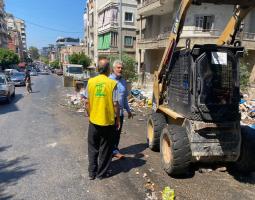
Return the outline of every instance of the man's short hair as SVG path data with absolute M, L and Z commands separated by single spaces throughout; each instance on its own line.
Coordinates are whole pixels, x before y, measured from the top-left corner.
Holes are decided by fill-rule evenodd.
M 101 58 L 100 57 L 98 64 L 98 70 L 99 74 L 106 74 L 109 70 L 110 65 L 109 64 L 109 60 L 105 57 Z
M 118 65 L 122 65 L 123 67 L 123 62 L 120 60 L 115 60 L 113 64 L 113 68 L 117 67 L 115 66 Z

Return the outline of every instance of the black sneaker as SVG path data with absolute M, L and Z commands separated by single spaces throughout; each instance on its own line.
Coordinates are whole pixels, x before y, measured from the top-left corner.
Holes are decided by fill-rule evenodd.
M 93 180 L 97 177 L 93 176 L 89 176 L 88 178 L 89 180 Z

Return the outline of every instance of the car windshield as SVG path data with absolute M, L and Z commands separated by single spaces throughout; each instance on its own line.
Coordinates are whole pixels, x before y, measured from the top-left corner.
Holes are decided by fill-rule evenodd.
M 4 76 L 0 76 L 0 82 L 1 86 L 3 84 L 5 84 L 5 77 Z
M 11 78 L 22 77 L 26 76 L 22 73 L 13 73 L 15 74 L 11 75 Z
M 69 73 L 78 74 L 84 73 L 82 71 L 82 68 L 80 67 L 69 67 Z

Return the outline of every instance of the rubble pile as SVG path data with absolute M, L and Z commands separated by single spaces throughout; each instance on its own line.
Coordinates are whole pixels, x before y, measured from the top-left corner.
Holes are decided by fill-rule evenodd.
M 83 113 L 85 112 L 85 107 L 84 102 L 81 97 L 80 93 L 75 93 L 73 94 L 69 94 L 65 95 L 67 96 L 66 102 L 67 100 L 67 104 L 66 106 L 70 108 L 75 110 L 76 112 Z
M 244 99 L 241 99 L 239 107 L 241 114 L 241 121 L 242 125 L 247 125 L 251 127 L 251 128 L 255 128 L 255 99 L 250 100 L 247 95 L 246 95 Z
M 150 108 L 152 106 L 152 102 L 151 98 L 152 96 L 152 92 L 147 92 L 140 90 L 136 89 L 132 89 L 130 94 L 128 102 L 132 110 L 135 111 L 144 112 L 143 109 L 144 108 Z

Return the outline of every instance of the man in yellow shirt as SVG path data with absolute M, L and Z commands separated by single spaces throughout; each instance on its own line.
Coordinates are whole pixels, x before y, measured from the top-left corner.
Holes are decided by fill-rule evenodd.
M 108 77 L 110 73 L 110 68 L 108 59 L 104 58 L 99 60 L 98 70 L 99 75 L 89 80 L 87 87 L 85 91 L 85 104 L 87 112 L 89 116 L 88 141 L 88 151 L 89 165 L 88 169 L 89 173 L 89 179 L 92 180 L 96 178 L 102 179 L 106 174 L 108 168 L 110 164 L 112 157 L 112 153 L 114 144 L 115 122 L 115 118 L 117 118 L 117 126 L 120 127 L 120 122 L 118 98 L 117 85 L 116 81 L 109 78 Z

